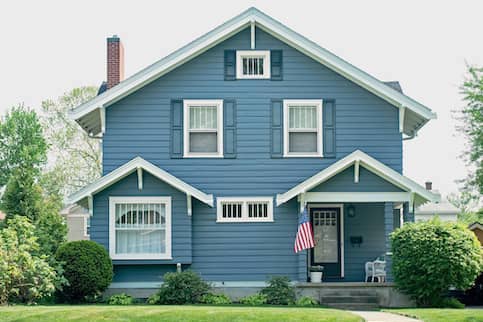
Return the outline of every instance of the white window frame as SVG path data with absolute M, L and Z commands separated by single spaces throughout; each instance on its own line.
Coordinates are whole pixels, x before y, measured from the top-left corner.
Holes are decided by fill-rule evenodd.
M 270 52 L 269 50 L 238 50 L 236 53 L 236 75 L 237 79 L 270 79 L 271 75 L 271 71 Z M 253 58 L 264 58 L 263 65 L 264 74 L 260 75 L 243 75 L 243 58 Z
M 284 136 L 284 157 L 323 157 L 323 152 L 322 129 L 322 125 L 323 121 L 322 116 L 322 111 L 323 101 L 320 99 L 289 99 L 283 101 L 284 108 L 283 109 Z M 292 105 L 315 105 L 316 107 L 317 127 L 316 125 L 317 137 L 317 151 L 312 153 L 302 152 L 289 152 L 289 107 Z
M 274 222 L 273 213 L 273 197 L 217 197 L 217 222 L 222 223 L 236 223 L 259 222 Z M 222 204 L 225 202 L 242 202 L 242 218 L 223 218 L 223 209 Z M 268 203 L 267 212 L 267 218 L 252 218 L 248 217 L 248 202 L 264 202 Z
M 114 260 L 146 260 L 144 259 L 168 260 L 172 259 L 171 214 L 171 197 L 157 196 L 159 197 L 109 197 L 109 247 L 110 257 Z M 164 254 L 143 253 L 131 254 L 116 254 L 115 219 L 116 216 L 115 211 L 115 206 L 119 203 L 160 203 L 165 204 L 165 210 L 166 214 L 165 222 L 166 228 L 165 232 L 166 242 L 166 250 Z
M 88 221 L 91 219 L 89 215 L 85 216 L 84 217 L 84 237 L 90 238 L 90 232 L 88 235 L 87 230 L 88 226 Z M 88 227 L 90 228 L 91 228 L 91 227 Z M 92 225 L 89 225 L 90 226 Z
M 184 157 L 223 157 L 223 100 L 183 100 L 183 127 L 184 153 Z M 190 152 L 189 137 L 189 133 L 191 132 L 189 128 L 190 120 L 189 110 L 191 106 L 217 106 L 217 153 L 210 153 Z

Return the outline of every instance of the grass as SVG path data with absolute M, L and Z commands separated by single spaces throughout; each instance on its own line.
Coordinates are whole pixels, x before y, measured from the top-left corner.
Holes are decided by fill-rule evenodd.
M 249 321 L 302 321 L 306 322 L 317 321 L 335 321 L 362 322 L 363 319 L 350 313 L 338 310 L 321 308 L 277 307 L 219 306 L 150 306 L 144 305 L 122 306 L 96 305 L 85 305 L 73 306 L 63 305 L 61 306 L 20 306 L 0 307 L 0 321 L 17 322 L 23 321 L 40 322 L 47 321 L 51 322 L 76 321 L 88 322 L 105 321 L 121 321 L 125 322 L 134 321 L 152 322 L 157 321 L 186 321 L 217 322 L 224 321 L 228 322 Z
M 384 310 L 388 312 L 395 313 L 419 319 L 425 322 L 479 322 L 483 321 L 483 309 L 435 309 L 427 309 L 398 309 Z

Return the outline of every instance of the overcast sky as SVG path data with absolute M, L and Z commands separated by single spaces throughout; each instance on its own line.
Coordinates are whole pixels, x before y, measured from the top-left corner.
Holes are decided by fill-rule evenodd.
M 464 106 L 458 89 L 465 75 L 465 62 L 483 65 L 483 1 L 410 1 L 245 1 L 99 1 L 1 1 L 0 9 L 0 114 L 19 102 L 38 109 L 42 100 L 56 97 L 75 87 L 86 85 L 99 85 L 105 78 L 105 37 L 118 33 L 125 46 L 126 77 L 131 75 L 250 7 L 254 6 L 363 70 L 382 80 L 399 80 L 406 94 L 429 107 L 438 114 L 438 120 L 433 120 L 420 131 L 418 137 L 404 144 L 404 174 L 422 184 L 427 180 L 434 181 L 434 188 L 446 194 L 458 190 L 454 180 L 466 177 L 465 163 L 458 157 L 463 152 L 464 140 L 455 134 L 455 124 L 451 112 Z

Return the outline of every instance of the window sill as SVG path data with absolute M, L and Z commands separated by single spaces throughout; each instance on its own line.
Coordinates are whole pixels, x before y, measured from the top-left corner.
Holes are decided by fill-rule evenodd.
M 246 223 L 271 223 L 275 221 L 272 219 L 267 219 L 265 220 L 216 220 L 216 223 L 231 224 L 231 223 L 235 224 Z
M 224 158 L 224 155 L 212 154 L 187 154 L 182 157 L 184 158 Z
M 143 254 L 145 255 L 139 255 L 131 256 L 133 255 L 126 256 L 128 255 L 123 256 L 117 255 L 111 255 L 111 259 L 114 260 L 170 260 L 174 259 L 171 256 L 161 255 Z
M 284 154 L 283 157 L 286 158 L 323 158 L 324 156 L 320 154 Z

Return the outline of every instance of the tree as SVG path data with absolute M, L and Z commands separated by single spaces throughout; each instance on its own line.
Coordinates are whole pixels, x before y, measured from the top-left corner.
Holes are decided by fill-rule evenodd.
M 482 269 L 483 262 L 480 244 L 475 235 L 463 225 L 449 222 L 443 222 L 437 219 L 426 222 L 408 223 L 391 234 L 393 261 L 392 266 L 396 287 L 407 294 L 421 306 L 440 306 L 443 298 L 451 287 L 464 290 L 471 286 Z
M 8 220 L 10 221 L 8 227 L 0 230 L 0 305 L 15 301 L 27 303 L 34 303 L 44 297 L 52 294 L 55 290 L 56 286 L 65 282 L 64 278 L 50 266 L 46 256 L 37 254 L 39 246 L 37 242 L 37 238 L 34 233 L 35 228 L 30 222 L 28 218 L 21 216 L 16 216 Z
M 92 138 L 84 131 L 79 126 L 76 122 L 68 118 L 68 111 L 95 97 L 97 93 L 97 87 L 80 87 L 72 90 L 66 93 L 55 101 L 53 100 L 47 100 L 42 102 L 42 108 L 44 115 L 43 120 L 46 138 L 50 145 L 51 165 L 42 179 L 42 184 L 49 192 L 58 193 L 64 196 L 73 192 L 90 183 L 101 175 L 101 163 L 100 144 L 99 139 Z
M 40 173 L 41 167 L 46 163 L 46 158 L 47 144 L 43 136 L 42 128 L 36 113 L 20 104 L 19 106 L 12 108 L 0 124 L 0 187 L 6 185 L 13 171 L 20 169 L 30 169 L 36 173 Z
M 479 196 L 483 194 L 483 67 L 468 66 L 467 76 L 461 88 L 461 92 L 466 105 L 462 111 L 462 117 L 463 125 L 457 128 L 468 138 L 469 150 L 465 154 L 466 160 L 471 167 L 472 171 L 466 181 L 466 190 L 476 189 L 479 193 Z
M 457 194 L 450 194 L 447 199 L 453 205 L 461 211 L 458 215 L 458 221 L 466 225 L 471 224 L 475 222 L 483 222 L 483 214 L 482 210 L 478 210 L 478 197 L 468 191 L 464 190 Z

